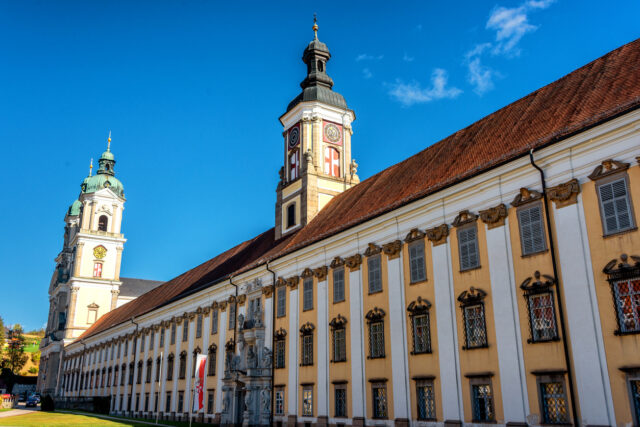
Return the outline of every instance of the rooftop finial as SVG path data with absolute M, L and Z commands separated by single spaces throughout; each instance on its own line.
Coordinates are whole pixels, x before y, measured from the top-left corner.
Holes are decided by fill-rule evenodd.
M 109 131 L 108 144 L 107 152 L 108 151 L 110 151 L 111 135 L 111 131 Z
M 92 175 L 93 163 L 93 158 L 91 158 L 90 163 L 89 173 L 89 177 L 93 176 Z
M 314 23 L 312 28 L 314 32 L 314 37 L 316 40 L 318 39 L 317 34 L 318 29 L 317 20 L 317 15 L 318 14 L 314 13 Z

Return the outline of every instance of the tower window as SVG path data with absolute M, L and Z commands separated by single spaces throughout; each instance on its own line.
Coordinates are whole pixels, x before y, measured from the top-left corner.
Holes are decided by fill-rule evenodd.
M 299 176 L 300 162 L 300 150 L 296 149 L 289 152 L 289 171 L 290 181 L 296 180 Z
M 338 150 L 332 147 L 325 147 L 324 154 L 324 173 L 331 176 L 336 177 L 340 177 L 340 154 Z
M 317 64 L 317 68 L 318 72 L 323 72 L 324 70 L 324 65 L 322 61 L 318 61 Z
M 93 277 L 99 278 L 102 277 L 102 268 L 103 266 L 101 262 L 99 262 L 94 264 Z
M 295 203 L 292 203 L 287 206 L 287 219 L 286 223 L 288 228 L 292 227 L 296 225 L 296 218 Z
M 98 220 L 98 230 L 106 232 L 107 231 L 108 223 L 108 217 L 105 215 L 101 215 Z

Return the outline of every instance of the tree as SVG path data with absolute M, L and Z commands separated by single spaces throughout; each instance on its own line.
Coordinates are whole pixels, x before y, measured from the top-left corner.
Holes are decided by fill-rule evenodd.
M 9 340 L 5 362 L 6 367 L 10 369 L 12 373 L 17 375 L 28 360 L 29 356 L 24 353 L 24 344 L 25 340 L 21 325 L 17 324 L 9 331 Z
M 40 360 L 41 353 L 39 350 L 32 353 L 31 354 L 31 359 L 34 364 L 34 365 L 38 365 Z
M 0 317 L 0 362 L 2 359 L 3 354 L 5 339 L 5 329 L 2 317 Z

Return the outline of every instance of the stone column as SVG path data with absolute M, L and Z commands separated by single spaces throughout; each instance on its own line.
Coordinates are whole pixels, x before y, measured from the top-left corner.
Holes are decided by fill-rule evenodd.
M 65 338 L 72 338 L 73 330 L 75 323 L 75 316 L 77 300 L 77 296 L 79 289 L 78 287 L 72 286 L 70 290 L 70 300 L 69 304 L 68 313 L 67 324 L 65 330 Z
M 117 251 L 116 258 L 116 262 L 114 274 L 114 278 L 115 282 L 120 280 L 120 275 L 121 263 L 123 247 L 117 247 L 116 250 Z
M 75 260 L 74 269 L 74 277 L 80 277 L 81 267 L 82 256 L 83 252 L 84 242 L 79 242 L 77 245 Z
M 217 358 L 216 376 L 217 380 L 216 385 L 215 410 L 218 417 L 222 411 L 222 402 L 223 396 L 222 392 L 225 363 L 226 353 L 225 345 L 226 343 L 226 333 L 227 329 L 226 325 L 227 319 L 227 314 L 226 310 L 219 309 L 218 329 Z
M 318 380 L 317 389 L 317 408 L 318 424 L 322 424 L 327 425 L 329 414 L 329 362 L 330 358 L 329 349 L 329 340 L 328 299 L 327 278 L 325 273 L 323 280 L 318 279 L 317 292 L 317 334 L 318 350 L 318 371 L 317 376 Z
M 83 203 L 82 217 L 81 224 L 81 230 L 85 230 L 89 228 L 89 220 L 90 214 L 88 206 L 89 206 L 89 202 L 85 200 Z
M 290 287 L 289 294 L 289 325 L 290 337 L 288 340 L 289 351 L 288 376 L 288 404 L 287 410 L 289 417 L 297 418 L 298 409 L 298 364 L 299 322 L 299 305 L 298 288 Z
M 192 386 L 191 388 L 193 377 L 193 354 L 195 338 L 195 322 L 193 313 L 190 313 L 187 319 L 183 320 L 183 322 L 188 329 L 187 359 L 186 379 L 185 384 L 184 408 L 183 409 L 185 413 L 190 412 L 188 408 L 192 408 L 192 398 Z M 193 322 L 193 327 L 191 326 Z
M 112 204 L 112 215 L 110 225 L 110 232 L 112 233 L 116 233 L 116 222 L 117 218 L 118 208 L 117 204 Z

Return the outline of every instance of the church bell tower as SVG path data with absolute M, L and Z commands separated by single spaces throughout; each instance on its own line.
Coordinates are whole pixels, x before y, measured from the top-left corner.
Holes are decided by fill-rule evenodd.
M 317 34 L 318 26 L 314 17 L 314 38 L 304 50 L 302 58 L 307 67 L 307 75 L 301 83 L 302 92 L 290 102 L 285 113 L 279 118 L 283 127 L 284 147 L 283 166 L 280 171 L 280 181 L 277 188 L 276 217 L 276 239 L 296 231 L 310 222 L 315 216 L 333 197 L 358 183 L 357 166 L 351 152 L 352 123 L 355 119 L 355 114 L 347 105 L 343 96 L 332 90 L 333 81 L 327 73 L 327 62 L 332 57 L 326 45 L 319 40 Z

